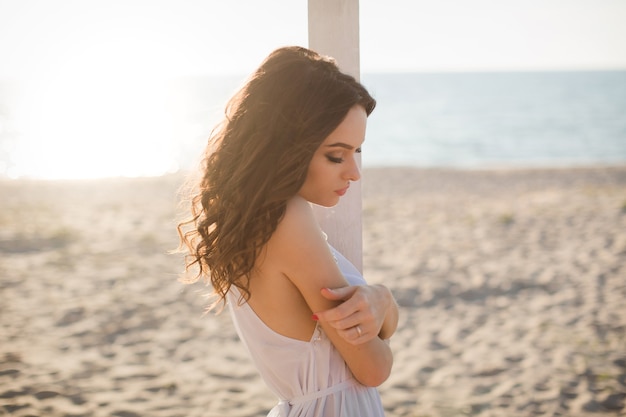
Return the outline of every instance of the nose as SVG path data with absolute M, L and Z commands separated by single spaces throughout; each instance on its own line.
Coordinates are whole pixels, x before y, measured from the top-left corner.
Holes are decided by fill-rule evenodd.
M 360 167 L 360 157 L 355 154 L 354 158 L 350 158 L 350 162 L 346 165 L 346 169 L 345 176 L 348 180 L 353 182 L 357 181 L 361 178 Z

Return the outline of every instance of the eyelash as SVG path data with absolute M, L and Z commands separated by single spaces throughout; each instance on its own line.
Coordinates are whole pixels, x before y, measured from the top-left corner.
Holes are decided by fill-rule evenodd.
M 332 155 L 326 155 L 326 157 L 330 162 L 339 164 L 344 162 L 344 159 L 331 156 Z M 361 148 L 357 148 L 355 151 L 355 153 L 360 153 L 362 152 Z

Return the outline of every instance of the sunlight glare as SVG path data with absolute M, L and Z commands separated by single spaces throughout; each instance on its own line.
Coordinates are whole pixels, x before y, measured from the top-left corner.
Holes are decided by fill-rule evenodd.
M 133 37 L 127 34 L 116 39 L 103 39 L 77 54 L 60 58 L 57 66 L 51 68 L 24 92 L 18 111 L 18 122 L 21 138 L 13 158 L 13 169 L 8 173 L 10 177 L 30 177 L 50 179 L 94 178 L 118 176 L 147 176 L 160 175 L 177 170 L 174 138 L 177 130 L 170 111 L 176 104 L 170 102 L 166 82 L 166 69 L 158 67 L 153 61 L 137 59 L 137 54 L 151 47 L 150 43 L 132 42 Z

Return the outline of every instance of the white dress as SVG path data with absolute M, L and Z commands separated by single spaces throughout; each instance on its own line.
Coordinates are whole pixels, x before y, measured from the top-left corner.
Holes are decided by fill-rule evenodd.
M 310 341 L 306 342 L 281 335 L 272 330 L 261 320 L 247 303 L 238 306 L 239 290 L 233 286 L 227 296 L 229 309 L 239 337 L 247 348 L 256 367 L 269 388 L 279 399 L 279 403 L 269 412 L 268 417 L 327 417 L 332 416 L 353 417 L 383 417 L 384 413 L 377 388 L 363 386 L 355 380 L 344 360 L 318 324 Z M 351 285 L 365 284 L 364 279 L 356 268 L 336 250 L 331 248 L 341 271 Z

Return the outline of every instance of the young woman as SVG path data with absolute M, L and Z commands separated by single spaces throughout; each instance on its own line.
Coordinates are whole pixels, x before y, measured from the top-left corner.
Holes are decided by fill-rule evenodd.
M 375 108 L 375 101 L 361 84 L 339 70 L 333 60 L 301 47 L 285 47 L 272 52 L 227 105 L 225 119 L 212 134 L 204 156 L 201 179 L 192 198 L 192 219 L 179 225 L 179 233 L 189 252 L 187 268 L 198 267 L 198 276 L 211 283 L 219 301 L 227 303 L 239 335 L 268 386 L 281 399 L 268 416 L 384 416 L 377 388 L 390 375 L 392 354 L 387 341 L 397 327 L 397 307 L 388 289 L 383 286 L 367 286 L 359 273 L 344 257 L 329 245 L 315 219 L 311 204 L 332 207 L 349 189 L 350 183 L 359 180 L 360 174 L 355 158 L 364 140 L 367 117 Z

